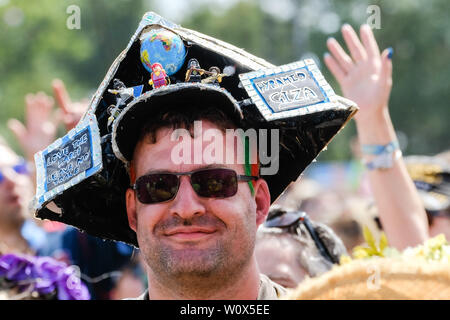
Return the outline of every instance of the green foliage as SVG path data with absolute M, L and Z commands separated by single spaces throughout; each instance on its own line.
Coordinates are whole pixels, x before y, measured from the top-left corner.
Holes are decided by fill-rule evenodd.
M 447 17 L 450 7 L 448 0 L 433 0 L 426 2 L 415 0 L 388 1 L 384 0 L 369 1 L 349 0 L 332 1 L 292 0 L 295 12 L 282 12 L 276 5 L 271 13 L 263 10 L 263 2 L 253 1 L 239 1 L 225 11 L 211 10 L 211 5 L 200 6 L 189 12 L 177 23 L 229 42 L 275 64 L 289 63 L 305 56 L 313 56 L 322 65 L 322 54 L 326 51 L 326 38 L 333 36 L 342 43 L 342 38 L 337 28 L 333 34 L 326 33 L 322 26 L 325 18 L 336 12 L 339 25 L 346 22 L 356 28 L 368 19 L 367 10 L 368 5 L 378 5 L 381 10 L 381 29 L 374 31 L 381 49 L 392 46 L 394 50 L 394 85 L 390 103 L 390 111 L 396 129 L 405 133 L 409 140 L 407 154 L 432 154 L 449 148 L 450 134 L 446 123 L 450 117 L 449 101 L 450 65 L 450 21 Z M 0 6 L 0 110 L 0 134 L 13 141 L 5 125 L 8 118 L 15 117 L 23 120 L 23 98 L 26 93 L 40 91 L 51 93 L 50 86 L 52 78 L 63 78 L 73 98 L 90 97 L 99 84 L 114 59 L 126 45 L 145 11 L 153 10 L 150 0 L 69 0 L 42 0 L 38 1 L 14 0 Z M 355 131 L 354 125 L 350 123 L 330 144 L 327 151 L 321 155 L 320 160 L 345 160 L 351 157 L 349 142 Z M 81 11 L 81 30 L 69 30 L 66 26 L 67 14 L 65 9 L 72 4 L 79 6 Z M 16 26 L 7 25 L 5 21 L 6 12 L 17 7 L 23 14 L 23 22 Z M 325 76 L 339 94 L 339 89 L 331 74 L 321 65 L 322 70 Z M 289 18 L 279 19 L 280 13 Z
M 0 85 L 0 133 L 19 151 L 16 143 L 6 126 L 8 118 L 17 118 L 23 121 L 24 111 L 24 97 L 26 93 L 41 91 L 51 94 L 51 80 L 60 77 L 65 83 L 73 99 L 80 99 L 92 94 L 103 78 L 114 59 L 127 44 L 131 35 L 135 30 L 144 11 L 141 1 L 122 0 L 118 1 L 96 0 L 97 1 L 81 0 L 62 1 L 48 0 L 33 1 L 25 0 L 17 0 L 0 6 L 0 48 Z M 66 23 L 71 13 L 66 12 L 68 5 L 76 5 L 80 7 L 81 29 L 68 29 Z M 22 22 L 17 25 L 5 23 L 6 17 L 11 15 L 12 10 L 22 15 Z
M 294 1 L 297 11 L 304 12 L 304 16 L 296 15 L 288 20 L 279 20 L 261 9 L 256 1 L 241 1 L 226 12 L 213 12 L 208 8 L 198 10 L 191 16 L 180 22 L 181 24 L 232 43 L 275 64 L 288 63 L 307 55 L 315 54 L 325 76 L 337 93 L 341 93 L 339 87 L 331 74 L 323 65 L 322 55 L 327 51 L 326 40 L 331 36 L 344 43 L 339 30 L 330 34 L 324 33 L 320 26 L 319 19 L 332 11 L 340 18 L 340 24 L 349 23 L 356 29 L 371 15 L 367 11 L 368 5 L 378 5 L 381 10 L 381 29 L 374 31 L 381 50 L 390 46 L 394 48 L 394 84 L 390 102 L 390 113 L 397 131 L 404 132 L 409 140 L 405 154 L 434 154 L 449 148 L 450 132 L 445 128 L 450 117 L 449 99 L 450 65 L 450 21 L 447 17 L 450 7 L 450 2 L 443 0 L 434 0 L 426 2 L 404 0 L 398 1 L 361 1 L 357 0 L 323 1 L 298 1 Z M 351 157 L 349 143 L 352 136 L 356 134 L 355 126 L 351 123 L 335 137 L 328 147 L 328 151 L 321 154 L 319 160 L 345 160 Z
M 388 242 L 386 236 L 383 231 L 381 235 L 379 244 L 377 244 L 375 239 L 370 230 L 367 226 L 363 226 L 363 235 L 366 242 L 368 246 L 356 246 L 353 250 L 353 257 L 358 258 L 367 258 L 375 256 L 385 257 L 385 250 L 388 246 Z

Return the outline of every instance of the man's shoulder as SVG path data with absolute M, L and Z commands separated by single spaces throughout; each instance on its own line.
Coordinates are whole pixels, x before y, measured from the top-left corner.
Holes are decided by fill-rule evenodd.
M 266 275 L 262 274 L 260 274 L 260 287 L 258 296 L 257 300 L 277 300 L 287 292 L 286 288 L 276 283 L 269 279 Z
M 264 274 L 260 274 L 260 287 L 257 300 L 277 300 L 287 292 L 286 288 L 276 283 L 271 280 Z M 123 300 L 149 300 L 148 290 L 147 290 L 139 296 L 134 298 L 127 298 Z

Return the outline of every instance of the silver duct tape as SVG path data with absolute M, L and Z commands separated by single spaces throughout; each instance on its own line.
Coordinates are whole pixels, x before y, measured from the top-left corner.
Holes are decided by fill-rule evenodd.
M 117 71 L 120 64 L 126 56 L 128 51 L 132 45 L 139 37 L 146 27 L 161 27 L 169 30 L 180 36 L 185 41 L 194 43 L 219 54 L 224 55 L 234 60 L 244 66 L 252 70 L 256 70 L 266 68 L 273 68 L 274 65 L 262 59 L 248 53 L 243 50 L 225 42 L 203 34 L 193 30 L 187 29 L 167 20 L 153 12 L 148 12 L 143 17 L 136 31 L 130 40 L 127 46 L 115 60 L 111 66 L 96 92 L 91 100 L 87 113 L 95 113 L 97 107 L 107 87 Z
M 347 109 L 355 104 L 347 99 L 347 103 L 342 103 L 341 97 L 337 96 L 320 71 L 312 59 L 306 59 L 304 60 L 273 68 L 264 70 L 258 70 L 244 74 L 239 75 L 242 85 L 247 92 L 249 96 L 267 121 L 304 115 L 327 110 Z
M 87 178 L 101 171 L 103 167 L 102 162 L 102 155 L 100 135 L 95 115 L 90 114 L 63 137 L 58 139 L 44 150 L 35 154 L 37 180 L 36 195 L 32 202 L 34 209 L 41 209 L 44 204 L 52 200 L 58 195 Z
M 173 85 L 165 86 L 161 87 L 147 92 L 143 94 L 136 99 L 129 103 L 122 111 L 114 122 L 112 129 L 112 148 L 114 153 L 116 157 L 126 164 L 129 162 L 127 160 L 120 150 L 116 140 L 118 127 L 120 126 L 120 122 L 125 115 L 133 109 L 135 105 L 142 102 L 151 99 L 151 97 L 161 95 L 166 95 L 184 88 L 198 88 L 202 90 L 216 91 L 219 92 L 225 96 L 231 101 L 235 108 L 240 114 L 241 117 L 243 117 L 241 109 L 239 105 L 232 95 L 227 91 L 219 87 L 213 85 L 200 83 L 178 83 Z

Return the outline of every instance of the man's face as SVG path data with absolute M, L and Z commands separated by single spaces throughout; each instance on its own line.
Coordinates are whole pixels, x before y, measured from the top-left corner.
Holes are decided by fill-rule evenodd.
M 13 167 L 19 163 L 20 158 L 7 147 L 0 145 L 0 170 L 3 177 L 2 181 L 0 183 L 0 223 L 20 223 L 23 221 L 25 212 L 32 195 L 32 183 L 28 175 L 18 173 L 14 171 Z
M 255 185 L 255 196 L 252 196 L 250 189 L 246 182 L 238 182 L 238 193 L 228 198 L 206 198 L 198 196 L 193 189 L 188 176 L 181 176 L 179 189 L 175 199 L 166 202 L 154 204 L 144 204 L 138 201 L 135 194 L 131 189 L 127 191 L 127 209 L 130 227 L 136 231 L 139 245 L 145 259 L 152 272 L 160 279 L 187 280 L 198 280 L 219 275 L 225 278 L 241 270 L 248 264 L 253 255 L 256 231 L 267 215 L 270 197 L 267 185 L 262 179 L 258 180 Z M 194 152 L 203 152 L 211 142 L 205 142 L 203 138 L 206 130 L 218 127 L 207 121 L 202 121 L 203 134 L 194 138 L 182 137 L 190 142 L 192 147 L 190 164 L 175 164 L 172 160 L 172 150 L 179 142 L 170 140 L 172 129 L 162 129 L 157 132 L 156 143 L 152 144 L 145 140 L 139 142 L 134 153 L 134 167 L 137 178 L 148 173 L 161 171 L 170 172 L 187 172 L 206 167 L 217 167 L 234 169 L 238 174 L 244 175 L 243 164 L 229 164 L 220 163 L 206 164 L 204 160 L 199 164 L 194 164 Z M 226 144 L 225 134 L 222 134 L 224 153 L 234 150 L 235 154 L 238 147 L 232 143 Z

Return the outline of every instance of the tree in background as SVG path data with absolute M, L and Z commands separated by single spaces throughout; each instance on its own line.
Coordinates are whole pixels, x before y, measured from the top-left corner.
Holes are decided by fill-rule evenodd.
M 391 115 L 397 130 L 404 132 L 409 140 L 406 153 L 431 154 L 449 148 L 450 134 L 446 127 L 450 112 L 447 104 L 450 99 L 450 63 L 450 22 L 447 18 L 450 7 L 448 0 L 432 0 L 425 3 L 417 0 L 376 1 L 342 0 L 338 1 L 314 0 L 240 1 L 225 10 L 217 10 L 215 2 L 190 1 L 190 10 L 184 12 L 183 18 L 175 22 L 231 43 L 275 64 L 283 64 L 307 57 L 312 57 L 321 65 L 327 38 L 332 36 L 341 41 L 339 27 L 346 22 L 356 27 L 366 22 L 370 15 L 367 11 L 368 5 L 377 5 L 381 11 L 381 29 L 374 31 L 381 49 L 390 46 L 394 48 L 394 85 L 390 103 Z M 36 1 L 18 0 L 14 1 L 0 0 L 0 75 L 0 133 L 12 141 L 12 136 L 6 127 L 6 120 L 11 117 L 23 119 L 24 94 L 43 90 L 50 93 L 52 78 L 60 78 L 64 80 L 71 94 L 78 98 L 91 97 L 114 59 L 127 44 L 143 13 L 155 9 L 158 0 L 114 0 L 78 0 L 64 1 L 46 0 Z M 355 132 L 352 124 L 330 144 L 328 152 L 322 153 L 321 159 L 345 160 L 350 157 L 349 139 Z M 65 12 L 69 5 L 78 5 L 81 11 L 81 30 L 70 30 L 65 26 L 69 14 Z M 326 68 L 320 68 L 334 88 L 339 88 Z
M 406 134 L 409 142 L 405 153 L 414 154 L 432 154 L 450 148 L 450 133 L 447 129 L 447 122 L 450 118 L 450 108 L 448 108 L 450 75 L 450 22 L 447 17 L 450 11 L 450 3 L 445 0 L 435 0 L 425 3 L 418 1 L 372 1 L 346 0 L 342 1 L 291 0 L 267 1 L 241 1 L 225 12 L 218 13 L 209 7 L 198 9 L 189 17 L 181 21 L 183 25 L 228 41 L 276 64 L 288 63 L 301 58 L 313 57 L 320 66 L 326 49 L 326 41 L 328 37 L 333 37 L 342 42 L 339 30 L 342 23 L 348 23 L 356 27 L 366 22 L 373 12 L 367 10 L 370 5 L 379 6 L 381 13 L 381 28 L 374 31 L 381 48 L 394 47 L 394 84 L 390 102 L 390 110 L 396 129 Z M 352 122 L 330 145 L 328 151 L 321 154 L 321 159 L 347 160 L 350 156 L 349 140 L 355 131 Z M 339 89 L 327 68 L 321 67 L 323 73 L 334 88 Z M 283 13 L 276 9 L 286 8 Z
M 44 0 L 36 1 L 18 0 L 11 2 L 5 0 L 0 2 L 0 75 L 0 114 L 0 133 L 17 149 L 17 144 L 6 125 L 8 118 L 24 119 L 24 96 L 30 92 L 44 91 L 51 95 L 51 83 L 54 78 L 63 79 L 72 95 L 78 99 L 90 97 L 98 86 L 112 62 L 128 42 L 145 10 L 141 1 L 74 0 L 66 1 Z M 68 29 L 67 21 L 71 14 L 66 12 L 69 5 L 77 5 L 80 9 L 80 29 Z

